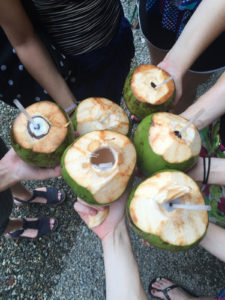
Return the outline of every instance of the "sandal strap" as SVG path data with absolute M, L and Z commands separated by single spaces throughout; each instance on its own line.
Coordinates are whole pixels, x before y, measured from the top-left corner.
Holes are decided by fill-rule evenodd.
M 11 237 L 16 238 L 20 236 L 25 230 L 25 228 L 24 228 L 26 220 L 23 218 L 22 221 L 23 222 L 22 225 L 22 229 L 20 229 L 16 231 L 8 233 L 10 236 Z
M 33 197 L 41 197 L 46 199 L 47 201 L 46 205 L 47 204 L 55 204 L 61 202 L 58 199 L 58 189 L 53 187 L 48 187 L 47 186 L 46 191 L 43 191 L 33 190 Z M 60 191 L 62 196 L 62 200 L 63 198 L 63 193 L 64 192 Z M 57 202 L 56 200 L 57 198 Z
M 55 223 L 53 229 L 50 228 L 50 217 L 39 217 L 38 219 L 33 221 L 29 221 L 23 218 L 23 222 L 22 229 L 16 231 L 8 234 L 10 235 L 10 236 L 15 238 L 20 236 L 26 229 L 34 229 L 38 231 L 37 234 L 37 238 L 47 234 L 55 229 L 57 225 L 56 221 L 55 219 Z
M 33 194 L 31 198 L 27 200 L 23 200 L 19 198 L 14 197 L 15 200 L 21 203 L 26 204 L 24 203 L 29 203 L 37 197 L 45 198 L 47 200 L 46 204 L 58 204 L 62 202 L 65 198 L 65 194 L 63 190 L 59 190 L 56 188 L 52 187 L 48 187 L 47 186 L 46 191 L 42 191 L 34 190 L 32 192 Z M 60 191 L 61 195 L 61 200 L 58 200 L 58 191 Z
M 173 285 L 172 285 L 162 290 L 158 290 L 163 293 L 167 300 L 171 300 L 170 296 L 168 294 L 169 291 L 175 288 L 178 288 L 179 286 L 175 284 Z

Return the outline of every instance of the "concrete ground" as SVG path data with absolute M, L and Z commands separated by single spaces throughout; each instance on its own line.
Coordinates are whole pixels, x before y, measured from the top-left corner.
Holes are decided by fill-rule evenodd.
M 59 227 L 55 233 L 37 240 L 21 240 L 17 242 L 1 238 L 0 243 L 0 300 L 16 299 L 21 300 L 29 299 L 52 300 L 60 299 L 93 300 L 105 300 L 105 278 L 101 244 L 97 237 L 86 227 L 72 208 L 76 197 L 61 178 L 38 182 L 30 182 L 25 184 L 31 188 L 46 185 L 53 185 L 66 190 L 68 196 L 66 201 L 61 207 L 53 208 L 41 207 L 37 205 L 27 207 L 15 208 L 13 212 L 14 217 L 46 215 L 55 216 L 59 221 Z M 218 294 L 225 285 L 225 264 L 214 257 L 198 246 L 188 251 L 176 253 L 164 251 L 144 245 L 136 234 L 130 229 L 131 238 L 134 252 L 137 259 L 143 284 L 146 292 L 150 281 L 157 276 L 163 276 L 172 280 L 199 295 L 209 296 Z M 18 111 L 0 102 L 1 137 L 9 142 L 9 129 Z M 143 40 L 138 30 L 135 30 L 135 38 L 136 52 L 134 65 L 149 62 L 148 53 Z M 130 19 L 134 9 L 135 1 L 122 1 L 126 14 Z M 215 81 L 214 77 L 206 84 L 200 87 L 198 93 L 202 93 Z

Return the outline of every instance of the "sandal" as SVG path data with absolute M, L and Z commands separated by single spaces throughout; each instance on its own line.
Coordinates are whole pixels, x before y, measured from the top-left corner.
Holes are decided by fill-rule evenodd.
M 30 221 L 29 221 L 24 218 L 22 220 L 23 222 L 22 227 L 23 228 L 16 231 L 9 233 L 6 234 L 5 237 L 13 238 L 17 239 L 21 237 L 24 238 L 31 238 L 29 237 L 21 236 L 25 230 L 30 229 L 36 229 L 37 231 L 37 236 L 34 238 L 38 238 L 51 232 L 55 230 L 58 224 L 56 219 L 53 220 L 55 221 L 52 230 L 50 227 L 50 217 L 40 217 L 36 219 L 38 220 Z
M 65 192 L 56 188 L 52 187 L 48 187 L 47 186 L 46 191 L 32 190 L 33 195 L 32 196 L 31 198 L 27 200 L 23 200 L 19 198 L 14 197 L 14 200 L 20 203 L 21 204 L 18 204 L 14 203 L 18 206 L 22 206 L 21 205 L 32 203 L 41 204 L 53 205 L 57 206 L 61 204 L 65 200 L 66 196 Z M 47 203 L 32 202 L 36 197 L 41 197 L 47 199 Z M 58 192 L 62 193 L 61 194 L 61 198 L 59 201 L 58 196 Z
M 161 300 L 163 299 L 152 294 L 151 290 L 153 289 L 158 292 L 160 292 L 164 295 L 167 300 L 171 300 L 171 299 L 168 293 L 171 290 L 176 288 L 180 288 L 185 292 L 189 294 L 190 296 L 195 297 L 199 297 L 197 296 L 181 286 L 177 285 L 178 284 L 173 284 L 170 286 L 166 288 L 161 290 L 151 286 L 156 282 L 165 279 L 164 277 L 159 277 L 152 280 L 149 285 L 149 292 L 151 296 L 156 298 L 157 299 L 161 299 Z

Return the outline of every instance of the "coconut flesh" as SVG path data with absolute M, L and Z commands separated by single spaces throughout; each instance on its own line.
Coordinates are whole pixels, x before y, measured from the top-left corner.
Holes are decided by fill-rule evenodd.
M 101 205 L 108 204 L 118 199 L 125 190 L 129 180 L 134 170 L 136 162 L 136 152 L 134 147 L 130 140 L 122 134 L 106 130 L 108 131 L 94 131 L 86 134 L 77 139 L 69 148 L 64 155 L 62 163 L 63 167 L 62 172 L 64 178 L 78 196 L 84 200 L 91 204 Z M 88 191 L 88 197 L 87 195 L 86 191 Z
M 129 131 L 129 120 L 127 115 L 121 107 L 115 103 L 105 98 L 100 98 L 94 97 L 96 98 L 88 98 L 82 101 L 78 106 L 74 115 L 75 121 L 75 126 L 80 135 L 82 135 L 91 131 L 98 130 L 110 130 L 118 132 L 122 134 L 127 135 Z
M 26 108 L 27 112 L 32 119 L 32 123 L 23 113 L 19 114 L 15 120 L 11 129 L 11 143 L 14 149 L 20 157 L 24 161 L 31 165 L 42 167 L 53 167 L 59 164 L 62 155 L 67 146 L 73 142 L 73 134 L 72 125 L 66 113 L 55 103 L 47 101 L 40 101 L 42 102 L 35 103 Z
M 67 118 L 62 112 L 60 108 L 54 103 L 46 101 L 42 101 L 34 104 L 25 109 L 35 122 L 33 123 L 30 122 L 23 113 L 20 113 L 13 123 L 13 132 L 14 138 L 19 145 L 23 148 L 32 150 L 33 152 L 44 153 L 51 153 L 55 151 L 63 142 L 67 134 L 68 128 L 67 129 L 68 122 Z
M 160 170 L 169 169 L 175 169 L 185 171 L 192 167 L 197 160 L 199 154 L 201 149 L 201 140 L 200 135 L 196 127 L 192 125 L 182 132 L 182 130 L 188 122 L 187 120 L 179 116 L 169 113 L 162 112 L 158 113 L 152 114 L 143 119 L 137 127 L 134 136 L 134 144 L 137 152 L 138 160 L 138 164 L 143 173 L 147 176 L 151 175 Z
M 173 96 L 175 88 L 173 80 L 170 81 L 164 84 L 157 89 L 155 87 L 170 77 L 168 73 L 161 69 L 155 66 L 146 64 L 147 65 L 142 65 L 136 68 L 133 74 L 131 82 L 131 88 L 134 95 L 139 101 L 148 103 L 154 105 L 159 105 L 164 103 Z
M 166 161 L 173 164 L 180 163 L 189 159 L 192 157 L 196 156 L 200 153 L 201 145 L 201 140 L 200 135 L 198 131 L 194 125 L 192 125 L 186 129 L 184 133 L 180 134 L 182 129 L 188 122 L 187 120 L 179 116 L 173 114 L 167 113 L 158 113 L 153 116 L 152 120 L 152 124 L 149 131 L 149 144 L 154 152 L 162 157 Z
M 203 237 L 206 231 L 208 223 L 208 214 L 206 211 L 198 210 L 172 209 L 167 209 L 168 206 L 164 204 L 176 200 L 181 204 L 204 205 L 204 199 L 200 191 L 198 186 L 189 176 L 182 172 L 176 171 L 163 171 L 147 179 L 138 186 L 130 202 L 129 212 L 132 222 L 140 231 L 144 233 L 144 238 L 153 245 L 170 250 L 170 247 L 174 245 L 176 250 L 182 250 L 182 247 L 188 247 L 195 244 L 197 242 Z

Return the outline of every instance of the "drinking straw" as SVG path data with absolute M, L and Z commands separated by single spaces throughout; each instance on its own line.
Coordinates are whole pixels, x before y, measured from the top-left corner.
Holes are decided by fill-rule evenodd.
M 161 84 L 156 85 L 154 89 L 156 90 L 164 84 L 168 82 L 174 78 L 170 77 L 169 78 L 160 83 Z
M 181 137 L 182 135 L 187 129 L 189 127 L 197 120 L 204 111 L 204 108 L 203 108 L 195 114 L 183 128 L 181 129 L 180 133 Z
M 18 99 L 14 99 L 13 102 L 18 109 L 23 113 L 24 113 L 24 114 L 31 123 L 32 123 L 34 127 L 35 129 L 35 123 L 33 119 L 31 117 L 27 112 L 23 106 Z
M 183 209 L 192 210 L 204 210 L 209 211 L 211 210 L 211 206 L 207 205 L 202 205 L 186 204 L 182 204 L 176 203 L 178 204 L 169 203 L 169 206 L 173 208 Z
M 106 116 L 106 117 L 99 121 L 101 124 L 104 124 L 107 119 L 111 116 L 111 113 L 108 113 Z

